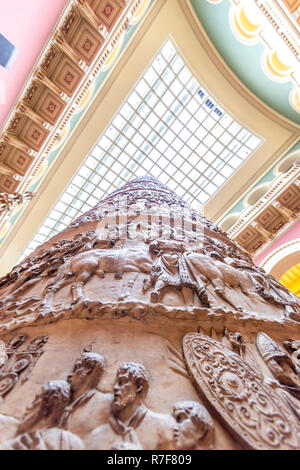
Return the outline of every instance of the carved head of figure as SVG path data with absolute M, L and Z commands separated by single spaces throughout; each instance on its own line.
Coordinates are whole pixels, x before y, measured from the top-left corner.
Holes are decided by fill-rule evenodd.
M 43 385 L 42 387 L 35 397 L 31 405 L 27 408 L 23 418 L 19 425 L 18 432 L 20 433 L 48 427 L 54 427 L 58 424 L 64 411 L 70 400 L 71 391 L 70 386 L 65 380 L 57 380 L 55 381 L 50 381 Z
M 299 366 L 300 364 L 300 340 L 289 339 L 285 341 L 284 340 L 283 345 L 287 351 L 295 357 L 296 360 L 296 357 L 299 361 Z
M 105 362 L 104 357 L 97 353 L 85 352 L 80 355 L 75 364 L 71 373 L 68 377 L 67 380 L 71 387 L 72 394 L 80 394 L 88 390 L 95 388 L 99 381 L 102 375 L 105 368 Z
M 172 414 L 175 419 L 177 424 L 174 428 L 174 436 L 175 444 L 177 449 L 201 449 L 199 448 L 207 449 L 211 448 L 213 440 L 214 428 L 212 419 L 206 408 L 199 403 L 194 401 L 181 401 L 174 404 Z
M 113 412 L 117 413 L 128 407 L 136 402 L 139 403 L 144 399 L 148 391 L 150 378 L 148 372 L 143 365 L 135 363 L 124 363 L 119 366 L 113 391 L 114 395 L 112 407 Z

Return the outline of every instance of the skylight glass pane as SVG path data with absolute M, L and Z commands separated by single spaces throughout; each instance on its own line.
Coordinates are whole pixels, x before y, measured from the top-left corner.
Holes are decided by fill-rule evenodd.
M 194 207 L 205 204 L 261 143 L 261 139 L 246 129 L 223 109 L 197 80 L 177 52 L 172 42 L 168 41 L 162 48 L 121 107 L 88 156 L 24 252 L 23 257 L 27 255 L 43 242 L 67 226 L 73 220 L 127 181 L 135 177 L 150 175 L 157 178 Z

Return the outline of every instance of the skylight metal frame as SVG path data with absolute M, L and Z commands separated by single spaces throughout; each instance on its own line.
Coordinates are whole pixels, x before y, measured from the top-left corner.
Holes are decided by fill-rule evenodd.
M 98 141 L 68 185 L 53 208 L 47 216 L 21 257 L 27 256 L 39 245 L 65 228 L 76 218 L 130 179 L 148 174 L 157 178 L 194 207 L 203 205 L 211 198 L 263 141 L 244 127 L 220 106 L 215 101 L 198 81 L 176 49 L 170 38 L 164 44 L 117 112 L 111 122 L 101 134 Z

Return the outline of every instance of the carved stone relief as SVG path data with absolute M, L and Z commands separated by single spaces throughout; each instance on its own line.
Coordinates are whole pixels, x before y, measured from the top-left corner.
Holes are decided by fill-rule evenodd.
M 208 299 L 203 285 L 201 286 L 194 281 L 189 271 L 183 255 L 183 249 L 182 244 L 171 240 L 159 240 L 150 244 L 150 253 L 155 257 L 151 271 L 150 281 L 144 283 L 144 292 L 150 287 L 155 286 L 151 293 L 151 302 L 160 302 L 163 298 L 164 293 L 167 288 L 173 288 L 181 291 L 184 299 L 185 305 L 190 306 L 194 305 L 193 292 L 197 294 L 204 305 L 208 305 Z
M 254 449 L 299 449 L 299 425 L 296 419 L 289 409 L 284 401 L 279 399 L 270 386 L 263 382 L 249 366 L 236 354 L 216 340 L 202 334 L 189 333 L 184 337 L 183 344 L 184 354 L 188 369 L 199 392 L 204 395 L 212 407 L 233 435 L 246 447 Z
M 300 372 L 300 340 L 299 340 L 290 339 L 283 342 L 283 345 L 285 348 L 290 354 L 294 365 L 295 371 L 298 375 Z
M 27 449 L 33 450 L 108 449 L 206 449 L 213 448 L 215 436 L 214 423 L 206 408 L 198 402 L 190 400 L 175 402 L 169 414 L 158 413 L 147 407 L 145 403 L 151 380 L 147 369 L 141 364 L 132 362 L 119 364 L 112 393 L 102 393 L 97 387 L 105 368 L 105 359 L 100 354 L 93 352 L 83 352 L 76 362 L 66 380 L 52 380 L 42 386 L 20 420 L 14 420 L 14 435 L 0 445 L 0 449 L 16 450 Z
M 16 437 L 5 442 L 0 445 L 0 449 L 11 450 L 79 450 L 84 448 L 82 441 L 76 436 L 70 432 L 64 430 L 59 427 L 59 423 L 66 406 L 69 402 L 71 393 L 70 386 L 65 380 L 57 380 L 55 381 L 50 381 L 43 385 L 40 391 L 35 397 L 32 403 L 27 409 L 23 417 L 19 422 L 17 428 Z
M 258 350 L 267 365 L 274 376 L 287 390 L 298 398 L 300 398 L 300 376 L 297 363 L 295 365 L 295 357 L 292 356 L 282 348 L 272 339 L 265 333 L 259 331 L 256 341 Z M 294 348 L 295 343 L 292 339 L 284 343 L 288 349 Z
M 227 339 L 232 350 L 236 353 L 242 358 L 246 347 L 242 336 L 241 333 L 237 332 L 231 332 L 227 329 L 225 329 L 225 336 Z
M 97 275 L 100 279 L 104 278 L 106 273 L 114 273 L 116 279 L 122 279 L 124 272 L 138 272 L 149 273 L 152 265 L 151 259 L 148 254 L 148 247 L 138 246 L 127 247 L 122 241 L 116 243 L 111 249 L 112 241 L 95 241 L 96 244 L 106 245 L 106 249 L 102 248 L 89 250 L 74 256 L 61 267 L 57 275 L 49 285 L 45 288 L 43 306 L 51 307 L 55 292 L 56 292 L 64 286 L 71 284 L 72 298 L 72 302 L 75 303 L 85 298 L 83 291 L 83 287 L 90 279 L 93 275 Z
M 177 423 L 177 427 L 174 428 L 174 434 L 176 449 L 212 449 L 214 442 L 214 425 L 210 415 L 204 406 L 197 402 L 193 401 L 184 401 L 175 403 L 172 414 Z
M 9 393 L 20 379 L 22 384 L 28 379 L 32 370 L 39 358 L 44 352 L 43 346 L 48 342 L 48 335 L 40 335 L 32 339 L 28 344 L 26 349 L 19 349 L 25 342 L 27 338 L 23 335 L 19 335 L 11 339 L 5 346 L 1 341 L 2 351 L 2 362 L 0 365 L 0 397 L 3 397 Z
M 299 449 L 299 392 L 300 348 L 296 321 L 300 320 L 300 301 L 260 268 L 252 263 L 250 256 L 216 227 L 186 204 L 181 198 L 152 178 L 142 178 L 125 185 L 39 248 L 0 280 L 0 334 L 19 334 L 6 343 L 0 340 L 0 399 L 4 397 L 0 419 L 0 440 L 4 449 L 202 449 L 220 448 Z M 40 334 L 29 341 L 36 327 L 41 334 L 56 332 L 47 352 L 50 370 L 32 369 L 43 352 L 48 335 Z M 27 394 L 24 407 L 19 399 L 24 389 Z M 278 345 L 271 339 L 273 331 L 277 341 L 284 334 Z M 139 220 L 135 236 L 130 229 Z M 115 234 L 103 240 L 102 234 Z M 36 385 L 45 383 L 39 392 Z M 32 380 L 25 382 L 32 371 Z M 210 332 L 211 338 L 202 332 Z
M 213 444 L 214 428 L 212 419 L 206 409 L 199 402 L 187 401 L 175 403 L 171 415 L 154 412 L 145 405 L 145 399 L 147 395 L 150 383 L 149 373 L 143 365 L 136 363 L 123 363 L 118 368 L 114 386 L 110 417 L 108 423 L 102 425 L 93 430 L 87 440 L 87 448 L 92 449 L 163 449 L 188 449 L 211 448 Z
M 99 283 L 110 273 L 114 274 L 116 282 L 120 284 L 118 301 L 129 300 L 137 295 L 148 302 L 147 290 L 151 289 L 150 303 L 165 303 L 164 295 L 167 290 L 180 292 L 183 305 L 194 308 L 198 306 L 219 308 L 221 298 L 224 308 L 229 305 L 233 311 L 249 314 L 247 305 L 252 301 L 263 309 L 269 294 L 272 298 L 272 303 L 286 310 L 286 315 L 296 319 L 296 310 L 300 308 L 297 302 L 287 304 L 287 297 L 281 298 L 277 291 L 276 295 L 261 285 L 263 277 L 258 268 L 245 269 L 249 262 L 243 259 L 224 257 L 227 249 L 222 242 L 204 240 L 205 243 L 185 245 L 178 241 L 158 239 L 149 245 L 141 241 L 127 240 L 112 241 L 98 240 L 94 231 L 90 231 L 85 234 L 77 234 L 73 240 L 62 240 L 56 243 L 48 250 L 41 249 L 36 256 L 30 257 L 0 281 L 5 294 L 0 301 L 0 318 L 7 319 L 20 316 L 24 317 L 32 311 L 44 315 L 54 307 L 56 294 L 66 287 L 70 286 L 70 301 L 68 292 L 64 302 L 69 305 L 75 305 L 90 298 L 85 291 L 87 283 L 96 276 Z M 140 273 L 146 274 L 142 288 L 138 292 L 133 287 Z M 245 273 L 236 267 L 239 262 L 244 266 Z M 231 293 L 239 291 L 239 296 L 232 297 Z
M 100 354 L 93 352 L 84 352 L 76 361 L 73 369 L 67 378 L 67 382 L 71 385 L 71 399 L 69 405 L 66 407 L 61 419 L 61 426 L 69 430 L 77 435 L 82 439 L 86 439 L 93 430 L 100 425 L 108 422 L 110 414 L 110 408 L 112 400 L 112 394 L 100 392 L 96 387 L 101 379 L 105 368 L 105 360 Z

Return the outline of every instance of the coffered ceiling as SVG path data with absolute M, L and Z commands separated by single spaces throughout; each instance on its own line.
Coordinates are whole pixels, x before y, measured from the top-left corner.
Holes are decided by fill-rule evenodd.
M 69 0 L 11 0 L 9 1 L 1 0 L 0 27 L 0 33 L 16 48 L 18 52 L 13 64 L 9 70 L 0 66 L 0 128 L 2 127 L 10 111 L 23 87 L 26 80 L 43 49 L 59 18 Z

